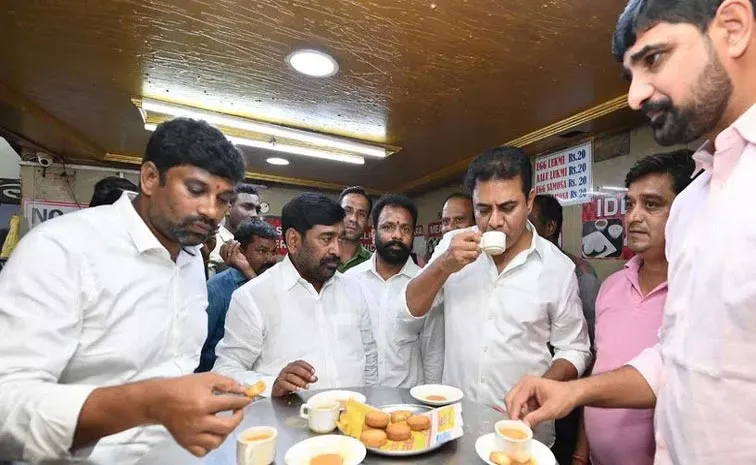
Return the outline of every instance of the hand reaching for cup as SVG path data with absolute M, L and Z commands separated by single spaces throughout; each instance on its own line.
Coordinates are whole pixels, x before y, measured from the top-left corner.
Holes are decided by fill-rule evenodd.
M 156 423 L 164 425 L 179 444 L 195 456 L 201 457 L 219 446 L 232 431 L 239 425 L 243 418 L 242 409 L 251 402 L 244 394 L 244 388 L 234 380 L 212 373 L 203 373 L 174 378 L 158 379 L 150 381 L 146 387 L 149 400 L 147 404 L 148 416 Z M 232 416 L 216 416 L 216 412 L 233 411 Z
M 532 427 L 544 421 L 563 418 L 569 414 L 577 405 L 577 396 L 574 386 L 574 382 L 561 382 L 533 376 L 527 376 L 518 382 L 510 391 L 506 397 L 506 404 L 510 417 L 514 420 L 521 420 Z
M 459 271 L 469 264 L 477 260 L 481 253 L 480 245 L 481 237 L 481 232 L 469 230 L 457 234 L 452 237 L 449 247 L 440 258 L 443 269 L 447 272 L 451 274 Z
M 289 364 L 280 372 L 273 385 L 271 395 L 273 397 L 281 397 L 290 393 L 308 389 L 310 384 L 317 382 L 318 379 L 312 366 L 303 360 L 298 360 Z

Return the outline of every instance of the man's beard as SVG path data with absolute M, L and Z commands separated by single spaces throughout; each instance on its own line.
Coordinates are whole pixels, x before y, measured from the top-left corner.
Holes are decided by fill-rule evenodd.
M 376 253 L 387 263 L 391 265 L 405 264 L 411 253 L 410 247 L 400 241 L 395 241 L 383 242 L 376 236 Z
M 178 243 L 181 247 L 196 246 L 205 242 L 211 235 L 215 233 L 218 223 L 209 218 L 200 216 L 191 216 L 183 218 L 179 223 L 171 223 L 166 221 L 162 218 L 157 217 L 152 220 L 153 225 L 159 228 L 160 232 L 173 242 Z M 204 234 L 197 233 L 191 230 L 191 226 L 196 223 L 201 223 L 208 226 L 208 232 Z
M 665 146 L 680 144 L 685 144 L 695 141 L 714 129 L 722 118 L 733 90 L 732 83 L 726 71 L 709 44 L 709 61 L 691 92 L 691 101 L 686 106 L 675 107 L 668 97 L 653 102 L 649 101 L 643 104 L 642 111 L 647 114 L 653 111 L 664 112 L 651 123 L 655 138 L 658 143 Z
M 318 260 L 309 248 L 303 245 L 302 249 L 294 256 L 291 257 L 301 276 L 312 283 L 323 284 L 332 278 L 335 274 L 340 260 L 338 256 L 332 255 L 328 255 Z

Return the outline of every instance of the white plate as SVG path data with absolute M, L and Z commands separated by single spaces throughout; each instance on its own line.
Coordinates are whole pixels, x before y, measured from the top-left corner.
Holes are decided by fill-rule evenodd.
M 329 401 L 335 401 L 344 402 L 351 399 L 364 404 L 366 401 L 366 397 L 362 394 L 353 391 L 343 390 L 331 390 L 316 394 L 309 399 L 307 403 L 315 403 Z
M 531 453 L 537 465 L 556 465 L 556 460 L 551 450 L 542 443 L 534 439 L 531 441 Z M 477 440 L 475 446 L 478 456 L 486 463 L 490 465 L 496 465 L 488 459 L 490 455 L 495 449 L 495 433 L 491 433 L 482 436 Z
M 366 449 L 364 445 L 356 439 L 347 436 L 335 435 L 325 435 L 308 439 L 300 442 L 291 447 L 287 452 L 284 459 L 286 465 L 308 465 L 315 456 L 323 454 L 340 454 L 344 460 L 344 465 L 358 465 L 365 459 L 366 453 Z
M 442 406 L 458 402 L 464 397 L 462 391 L 455 387 L 444 385 L 429 385 L 414 386 L 410 391 L 410 395 L 417 400 L 425 404 L 435 406 Z M 428 400 L 427 397 L 433 395 L 440 395 L 447 399 L 443 401 L 438 401 Z

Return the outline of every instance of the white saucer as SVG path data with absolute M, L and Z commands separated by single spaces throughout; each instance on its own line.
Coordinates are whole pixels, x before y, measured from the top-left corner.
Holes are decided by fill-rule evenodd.
M 361 403 L 366 403 L 366 397 L 362 394 L 353 391 L 343 390 L 331 390 L 316 394 L 309 399 L 307 403 L 314 403 L 330 401 L 335 401 L 344 402 L 348 400 L 354 400 Z
M 428 384 L 413 387 L 410 391 L 410 395 L 417 400 L 427 405 L 436 406 L 442 406 L 455 403 L 461 400 L 464 396 L 461 390 L 455 387 L 444 385 L 437 385 Z M 428 400 L 427 397 L 433 395 L 439 395 L 445 397 L 445 400 L 441 401 Z
M 367 452 L 365 446 L 359 441 L 351 437 L 339 435 L 325 435 L 308 439 L 300 442 L 291 447 L 287 452 L 284 459 L 286 465 L 308 465 L 313 457 L 318 455 L 332 453 L 341 455 L 344 460 L 344 465 L 358 465 L 364 460 Z
M 534 439 L 531 441 L 531 454 L 537 465 L 556 465 L 556 461 L 555 457 L 549 448 L 542 443 Z M 495 449 L 495 433 L 491 433 L 479 437 L 475 444 L 475 448 L 478 455 L 484 462 L 490 465 L 496 465 L 488 459 L 490 455 Z

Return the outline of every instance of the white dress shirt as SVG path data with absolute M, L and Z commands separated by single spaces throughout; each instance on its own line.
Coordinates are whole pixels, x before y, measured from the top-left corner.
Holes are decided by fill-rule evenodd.
M 346 276 L 358 281 L 364 293 L 370 312 L 370 317 L 378 349 L 378 361 L 379 385 L 389 387 L 399 387 L 408 388 L 427 383 L 440 383 L 443 366 L 444 340 L 443 311 L 432 312 L 424 319 L 409 319 L 403 318 L 402 292 L 408 282 L 422 270 L 409 258 L 399 273 L 385 280 L 376 271 L 377 253 L 371 259 L 347 271 Z
M 715 141 L 716 152 L 708 142 L 693 157 L 699 169 L 706 169 L 674 201 L 666 227 L 666 253 L 669 263 L 669 289 L 658 345 L 646 350 L 630 363 L 641 373 L 657 396 L 655 413 L 656 465 L 756 464 L 756 367 L 753 360 L 756 352 L 756 209 L 752 204 L 753 176 L 756 171 L 756 105 L 753 105 L 730 126 L 718 135 Z
M 581 375 L 591 359 L 590 345 L 572 261 L 550 242 L 538 236 L 533 226 L 527 225 L 533 236 L 530 248 L 518 254 L 500 274 L 492 258 L 483 252 L 476 261 L 449 277 L 439 294 L 434 305 L 440 305 L 445 314 L 445 359 L 443 383 L 461 388 L 468 400 L 505 409 L 504 397 L 520 378 L 526 375 L 540 376 L 546 373 L 555 359 L 568 360 Z M 536 429 L 536 436 L 550 447 L 554 441 L 553 422 L 545 422 Z M 436 248 L 431 263 L 448 249 L 452 237 L 462 231 L 458 230 L 446 234 Z M 550 354 L 549 343 L 556 349 L 554 357 Z M 405 316 L 410 315 L 404 297 Z
M 338 273 L 323 285 L 320 293 L 300 275 L 287 255 L 284 260 L 233 292 L 226 320 L 224 337 L 216 348 L 217 358 L 213 371 L 232 377 L 243 383 L 251 383 L 259 379 L 265 380 L 268 395 L 275 379 L 286 365 L 297 360 L 302 360 L 313 366 L 318 380 L 310 388 L 319 389 L 372 385 L 377 383 L 377 350 L 371 327 L 369 311 L 358 283 Z
M 97 387 L 118 385 L 157 377 L 170 377 L 193 373 L 206 333 L 206 314 L 207 298 L 202 260 L 198 247 L 180 253 L 175 263 L 133 208 L 130 193 L 125 193 L 114 205 L 102 206 L 68 214 L 39 225 L 22 239 L 0 276 L 0 448 L 0 459 L 22 460 L 34 463 L 46 459 L 60 459 L 49 463 L 69 463 L 74 460 L 69 453 L 81 408 L 92 391 Z M 153 447 L 167 443 L 178 446 L 163 426 L 134 428 L 102 439 L 91 449 L 75 451 L 76 456 L 89 454 L 87 463 L 128 465 L 136 462 Z

